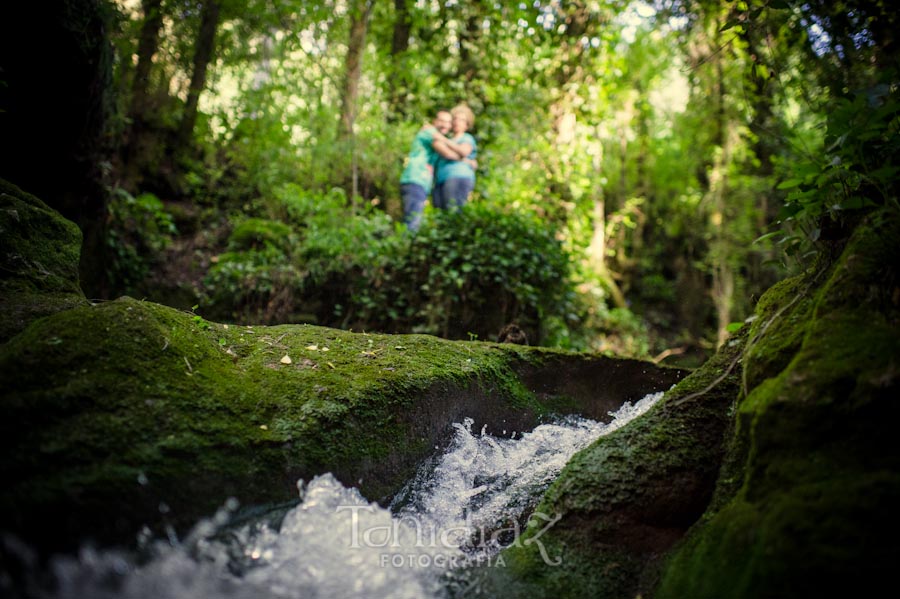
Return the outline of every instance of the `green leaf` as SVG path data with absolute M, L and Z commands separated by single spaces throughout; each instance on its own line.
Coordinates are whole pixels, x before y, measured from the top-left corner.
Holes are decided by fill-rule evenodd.
M 781 231 L 774 231 L 776 232 L 771 232 L 758 237 L 751 243 L 758 244 L 769 239 L 773 238 L 775 236 L 783 234 Z
M 788 179 L 784 181 L 777 186 L 777 189 L 781 190 L 794 188 L 802 184 L 804 180 L 796 178 L 791 178 L 793 179 Z
M 719 32 L 724 32 L 739 26 L 741 25 L 737 19 L 733 19 L 728 21 L 720 28 Z
M 852 196 L 846 199 L 840 204 L 841 209 L 850 210 L 863 208 L 863 199 L 859 196 Z

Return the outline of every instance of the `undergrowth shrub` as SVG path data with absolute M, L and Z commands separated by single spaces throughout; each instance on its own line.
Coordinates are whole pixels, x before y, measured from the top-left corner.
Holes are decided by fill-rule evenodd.
M 525 329 L 533 343 L 555 343 L 574 319 L 574 295 L 569 256 L 548 226 L 533 215 L 472 203 L 460 212 L 428 212 L 423 227 L 414 235 L 371 206 L 353 208 L 339 188 L 320 194 L 289 185 L 278 190 L 266 204 L 267 219 L 251 217 L 239 223 L 229 237 L 228 251 L 220 255 L 206 277 L 209 315 L 256 323 L 310 322 L 342 328 L 400 333 L 424 333 L 459 339 L 493 339 L 504 325 L 514 321 Z
M 109 250 L 108 277 L 115 292 L 124 293 L 132 291 L 147 275 L 164 249 L 171 243 L 172 238 L 177 232 L 172 215 L 168 213 L 160 199 L 153 194 L 145 193 L 134 197 L 124 189 L 118 188 L 112 191 L 108 207 L 109 217 L 106 233 L 106 243 Z
M 788 256 L 815 255 L 808 244 L 846 236 L 863 215 L 880 208 L 885 208 L 895 213 L 899 212 L 897 176 L 900 170 L 900 93 L 892 81 L 836 99 L 828 115 L 823 154 L 812 155 L 789 165 L 791 173 L 778 187 L 788 193 L 780 216 L 782 229 L 762 236 L 760 240 L 776 236 Z
M 362 274 L 364 260 L 368 258 L 371 246 L 380 244 L 382 239 L 394 233 L 388 216 L 370 209 L 361 214 L 354 214 L 342 190 L 334 189 L 326 193 L 309 192 L 289 184 L 280 188 L 265 202 L 264 211 L 270 218 L 248 218 L 237 225 L 229 237 L 228 251 L 220 256 L 205 278 L 207 315 L 247 323 L 274 324 L 290 322 L 309 322 L 338 327 L 342 324 L 344 310 L 356 281 Z
M 287 186 L 276 192 L 277 200 L 272 210 L 297 230 L 301 238 L 298 257 L 304 265 L 307 272 L 306 288 L 310 291 L 325 284 L 329 279 L 344 278 L 358 272 L 370 259 L 371 255 L 378 255 L 385 240 L 394 234 L 394 227 L 388 215 L 367 205 L 362 207 L 359 213 L 354 212 L 344 191 L 337 187 L 325 193 L 308 193 L 295 186 Z
M 570 316 L 574 293 L 571 282 L 569 257 L 550 229 L 534 216 L 517 212 L 508 212 L 481 204 L 469 204 L 463 211 L 430 213 L 423 226 L 415 235 L 405 233 L 393 237 L 380 247 L 378 255 L 372 255 L 352 298 L 354 320 L 385 331 L 429 333 L 449 338 L 492 338 L 507 323 L 516 322 L 526 330 L 533 341 L 537 342 L 547 337 L 545 326 L 553 317 L 565 319 Z
M 258 218 L 250 218 L 241 222 L 233 229 L 228 241 L 228 250 L 217 257 L 204 280 L 206 296 L 204 303 L 208 309 L 207 315 L 214 318 L 224 318 L 246 323 L 268 323 L 290 321 L 290 315 L 304 275 L 295 260 L 297 237 L 288 225 L 283 222 Z

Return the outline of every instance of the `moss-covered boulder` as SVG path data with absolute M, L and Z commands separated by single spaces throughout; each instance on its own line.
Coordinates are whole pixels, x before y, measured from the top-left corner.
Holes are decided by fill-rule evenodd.
M 423 335 L 398 336 L 357 334 L 313 326 L 250 327 L 210 323 L 198 315 L 128 298 L 93 304 L 86 300 L 78 285 L 80 230 L 36 198 L 0 180 L 3 317 L 0 326 L 0 448 L 0 533 L 13 533 L 40 551 L 70 549 L 89 538 L 102 543 L 130 543 L 141 526 L 185 528 L 213 511 L 230 495 L 247 504 L 291 501 L 296 497 L 296 481 L 329 471 L 375 500 L 389 498 L 466 416 L 490 430 L 526 430 L 553 413 L 577 413 L 601 419 L 624 402 L 672 385 L 686 373 L 635 360 L 623 360 L 510 345 L 446 341 Z
M 891 584 L 900 549 L 900 464 L 896 428 L 900 415 L 900 273 L 897 261 L 900 227 L 895 217 L 879 216 L 859 228 L 834 265 L 781 285 L 760 301 L 760 317 L 754 322 L 753 343 L 746 353 L 749 393 L 738 406 L 736 433 L 727 459 L 741 475 L 737 484 L 722 481 L 716 501 L 667 563 L 656 597 L 790 597 L 840 594 L 858 596 L 880 594 Z
M 625 427 L 603 437 L 576 455 L 566 466 L 557 481 L 548 490 L 531 520 L 533 526 L 510 548 L 501 555 L 505 567 L 488 569 L 474 575 L 474 585 L 485 596 L 514 597 L 633 597 L 651 586 L 653 566 L 705 511 L 714 490 L 731 420 L 730 413 L 741 382 L 740 358 L 746 339 L 745 333 L 731 340 L 726 348 L 668 392 L 665 398 L 647 413 Z M 556 520 L 549 528 L 545 523 Z
M 128 298 L 67 310 L 37 321 L 0 348 L 0 463 L 4 484 L 0 492 L 0 527 L 43 549 L 66 549 L 90 537 L 102 543 L 128 542 L 142 525 L 185 527 L 213 511 L 230 495 L 247 504 L 291 501 L 296 495 L 296 480 L 329 471 L 375 500 L 391 496 L 414 473 L 416 466 L 448 438 L 453 424 L 467 416 L 492 430 L 527 430 L 555 411 L 600 417 L 623 402 L 673 385 L 684 373 L 635 360 L 620 360 L 504 344 L 452 342 L 421 335 L 399 336 L 359 334 L 305 325 L 266 327 L 231 326 L 208 322 L 194 314 Z M 568 370 L 572 373 L 565 388 L 544 384 L 530 388 L 520 381 Z M 632 382 L 611 384 L 615 377 L 625 377 Z
M 0 178 L 0 294 L 0 344 L 24 329 L 33 319 L 88 303 L 79 285 L 79 262 L 82 237 L 81 232 L 75 224 L 65 219 L 39 199 Z
M 792 597 L 839 593 L 855 596 L 873 594 L 888 585 L 900 548 L 900 459 L 894 430 L 900 413 L 900 273 L 896 259 L 900 242 L 899 219 L 881 214 L 859 228 L 836 260 L 824 260 L 810 273 L 778 283 L 760 299 L 752 324 L 710 361 L 680 383 L 646 415 L 577 454 L 547 492 L 537 511 L 544 515 L 502 556 L 506 567 L 485 569 L 474 576 L 473 586 L 489 597 L 620 597 L 651 596 L 663 598 Z M 543 526 L 550 517 L 559 519 L 550 527 Z

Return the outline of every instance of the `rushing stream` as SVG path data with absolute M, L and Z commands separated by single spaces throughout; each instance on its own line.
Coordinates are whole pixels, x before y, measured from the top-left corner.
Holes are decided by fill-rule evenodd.
M 56 599 L 184 599 L 380 597 L 404 598 L 443 597 L 456 572 L 468 565 L 504 567 L 501 548 L 515 542 L 526 521 L 530 526 L 552 527 L 555 517 L 533 511 L 542 493 L 574 453 L 646 411 L 663 395 L 658 393 L 620 407 L 609 424 L 572 417 L 521 434 L 503 431 L 498 437 L 471 430 L 471 420 L 455 424 L 455 437 L 446 452 L 424 465 L 387 510 L 366 500 L 355 488 L 346 488 L 328 473 L 298 485 L 302 501 L 279 518 L 265 517 L 236 526 L 232 521 L 237 507 L 232 499 L 211 519 L 200 522 L 184 539 L 146 540 L 142 559 L 116 552 L 84 549 L 75 557 L 56 558 L 52 566 L 57 588 L 46 597 Z M 545 555 L 550 564 L 555 556 Z

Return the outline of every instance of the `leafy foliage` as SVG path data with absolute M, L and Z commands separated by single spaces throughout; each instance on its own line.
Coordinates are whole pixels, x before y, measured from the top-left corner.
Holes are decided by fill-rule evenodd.
M 814 243 L 822 237 L 822 227 L 841 225 L 847 220 L 854 221 L 861 213 L 881 206 L 900 211 L 897 193 L 897 174 L 900 170 L 900 108 L 896 89 L 883 85 L 849 97 L 837 99 L 828 116 L 824 155 L 792 165 L 792 177 L 780 183 L 779 189 L 789 190 L 782 213 L 786 221 L 797 221 Z M 794 252 L 803 245 L 799 237 L 788 239 L 788 252 Z
M 113 191 L 108 207 L 109 217 L 106 239 L 110 257 L 108 271 L 112 282 L 127 291 L 144 279 L 153 265 L 156 258 L 170 243 L 172 238 L 177 232 L 172 215 L 167 211 L 159 198 L 149 193 L 143 193 L 135 197 L 123 189 L 119 188 Z
M 489 340 L 507 323 L 516 321 L 537 340 L 574 323 L 570 257 L 559 242 L 536 217 L 475 204 L 460 212 L 432 212 L 416 236 L 394 226 L 386 215 L 374 210 L 354 217 L 341 191 L 315 195 L 290 185 L 281 189 L 269 208 L 284 220 L 246 219 L 230 235 L 227 252 L 221 254 L 206 278 L 208 310 L 232 310 L 224 316 L 252 322 L 281 322 L 307 319 L 334 326 L 348 326 L 394 332 L 419 332 L 464 339 L 470 334 Z
M 783 250 L 798 258 L 808 249 L 805 238 L 832 235 L 836 226 L 875 206 L 896 205 L 895 15 L 884 2 L 793 3 L 780 0 L 557 3 L 368 3 L 223 1 L 213 57 L 190 144 L 171 146 L 183 117 L 201 19 L 200 4 L 175 0 L 160 4 L 163 17 L 141 102 L 133 102 L 147 18 L 134 3 L 118 2 L 113 30 L 121 113 L 117 133 L 127 146 L 112 168 L 132 195 L 151 190 L 160 198 L 192 202 L 217 216 L 208 220 L 210 245 L 232 234 L 206 278 L 206 304 L 236 319 L 273 322 L 308 320 L 344 327 L 414 330 L 463 338 L 470 333 L 489 339 L 507 319 L 525 319 L 542 343 L 640 354 L 709 349 L 727 339 L 730 324 L 746 317 L 762 290 L 803 263 L 780 259 Z M 394 231 L 402 211 L 397 179 L 413 133 L 438 110 L 463 102 L 475 109 L 479 162 L 474 200 L 462 216 L 433 215 L 432 226 L 413 239 Z M 554 296 L 557 281 L 530 264 L 529 247 L 510 248 L 473 233 L 496 226 L 511 239 L 567 255 L 562 295 Z M 238 244 L 253 217 L 289 226 L 279 243 Z M 363 37 L 350 26 L 362 6 L 371 9 Z M 469 314 L 470 307 L 488 305 L 486 289 L 498 292 L 493 313 Z M 350 42 L 364 39 L 357 62 L 351 61 Z M 347 83 L 358 85 L 352 103 Z M 521 271 L 521 280 L 498 274 Z M 785 229 L 766 236 L 780 220 Z
M 370 256 L 371 265 L 351 299 L 358 318 L 383 330 L 421 332 L 453 338 L 465 338 L 471 333 L 485 339 L 493 337 L 505 324 L 515 321 L 531 333 L 530 338 L 539 339 L 550 318 L 566 318 L 573 308 L 569 258 L 558 240 L 535 217 L 520 213 L 506 212 L 475 203 L 458 212 L 435 213 L 415 236 L 397 235 L 379 249 L 380 254 Z

